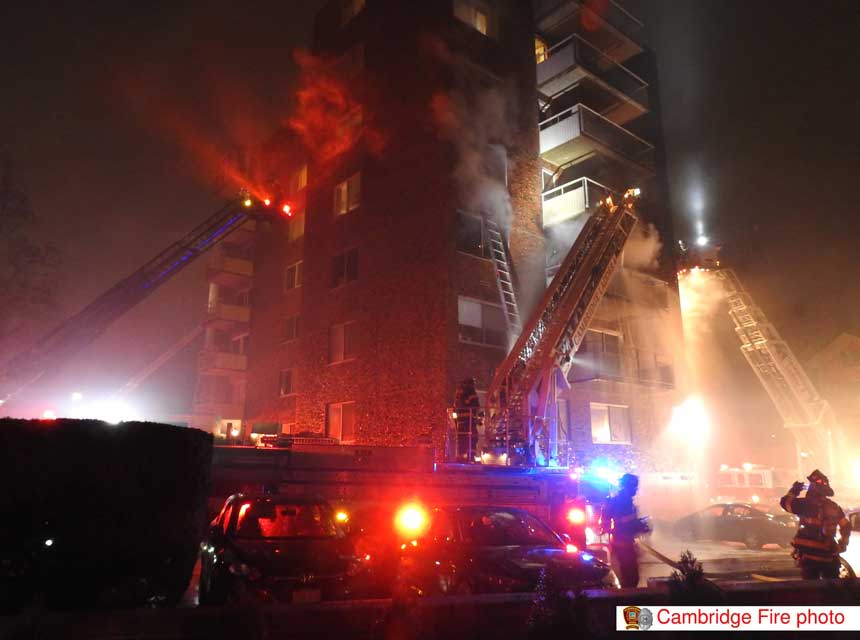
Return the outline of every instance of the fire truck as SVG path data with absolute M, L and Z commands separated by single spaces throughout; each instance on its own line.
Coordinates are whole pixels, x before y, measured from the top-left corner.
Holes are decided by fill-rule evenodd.
M 216 447 L 213 471 L 214 480 L 213 505 L 229 493 L 268 490 L 317 493 L 348 509 L 362 504 L 396 501 L 409 497 L 432 504 L 493 504 L 523 507 L 542 517 L 584 546 L 587 528 L 595 523 L 595 504 L 605 497 L 611 487 L 602 473 L 570 473 L 573 465 L 557 442 L 556 392 L 564 386 L 572 359 L 620 261 L 623 248 L 637 221 L 634 206 L 639 189 L 631 189 L 616 203 L 611 196 L 598 203 L 532 315 L 521 329 L 504 238 L 497 224 L 487 221 L 500 297 L 504 304 L 512 349 L 497 369 L 488 392 L 486 448 L 501 465 L 435 463 L 432 448 L 340 446 L 293 442 L 287 447 Z M 0 404 L 98 338 L 113 322 L 249 220 L 291 216 L 290 205 L 243 193 L 134 273 L 124 279 L 28 349 L 13 358 L 0 373 Z

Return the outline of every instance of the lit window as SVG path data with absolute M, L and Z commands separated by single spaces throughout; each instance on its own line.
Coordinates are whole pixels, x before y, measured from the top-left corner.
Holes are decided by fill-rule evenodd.
M 507 328 L 502 308 L 498 305 L 486 303 L 462 297 L 458 297 L 458 317 L 460 341 L 503 347 L 507 346 Z
M 288 241 L 292 243 L 298 241 L 303 237 L 305 230 L 305 212 L 299 212 L 288 222 Z
M 489 35 L 489 14 L 486 8 L 482 6 L 478 6 L 473 2 L 469 0 L 455 0 L 454 9 L 455 16 L 460 20 L 484 35 Z
M 289 183 L 289 192 L 292 197 L 307 186 L 308 165 L 304 164 L 301 168 L 296 171 L 290 178 Z
M 288 435 L 293 434 L 297 432 L 297 425 L 295 421 L 291 422 L 281 422 L 281 433 Z
M 302 285 L 302 261 L 297 261 L 286 268 L 284 276 L 284 290 L 289 291 L 297 288 Z
M 279 396 L 286 396 L 293 393 L 293 373 L 291 369 L 284 369 L 280 371 L 279 380 Z
M 343 443 L 354 442 L 356 434 L 355 424 L 356 418 L 356 402 L 329 403 L 326 408 L 326 435 Z
M 631 429 L 629 415 L 629 410 L 627 406 L 603 404 L 599 403 L 590 403 L 590 409 L 592 438 L 594 443 L 625 444 L 631 443 Z
M 343 215 L 357 208 L 360 203 L 360 192 L 361 188 L 360 173 L 356 173 L 344 181 L 335 186 L 334 195 L 334 210 L 336 215 Z
M 298 334 L 298 316 L 291 316 L 283 319 L 282 330 L 282 341 L 285 342 L 296 339 Z
M 354 248 L 342 254 L 335 256 L 332 260 L 332 287 L 337 287 L 343 284 L 356 280 L 358 277 L 358 249 Z
M 341 25 L 345 25 L 349 22 L 362 11 L 365 5 L 365 0 L 343 0 L 343 4 L 341 16 Z
M 545 61 L 548 57 L 548 49 L 545 41 L 541 39 L 536 37 L 534 41 L 535 43 L 535 51 L 536 63 L 539 64 Z
M 330 326 L 329 336 L 329 363 L 336 363 L 341 362 L 355 358 L 357 354 L 357 324 L 353 322 Z

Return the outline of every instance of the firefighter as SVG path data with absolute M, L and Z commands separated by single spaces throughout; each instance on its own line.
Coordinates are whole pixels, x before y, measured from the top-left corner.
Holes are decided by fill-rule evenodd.
M 457 458 L 470 463 L 477 448 L 478 432 L 478 426 L 480 419 L 480 400 L 477 394 L 475 378 L 467 378 L 462 381 L 456 392 L 454 407 L 457 414 L 456 422 Z
M 638 489 L 638 477 L 632 474 L 625 474 L 620 479 L 618 492 L 605 503 L 601 518 L 601 530 L 610 535 L 610 548 L 614 564 L 618 570 L 621 587 L 637 587 L 639 582 L 638 554 L 635 539 L 638 535 L 648 532 L 649 528 L 639 516 L 633 499 Z
M 798 530 L 792 542 L 794 549 L 793 556 L 801 569 L 803 579 L 838 578 L 840 566 L 839 554 L 846 550 L 851 531 L 851 526 L 841 507 L 828 498 L 834 494 L 828 479 L 821 471 L 816 469 L 808 477 L 809 483 L 805 498 L 798 497 L 805 486 L 802 482 L 795 482 L 779 503 L 783 509 L 798 516 L 800 520 Z M 836 537 L 837 529 L 841 535 L 837 543 Z

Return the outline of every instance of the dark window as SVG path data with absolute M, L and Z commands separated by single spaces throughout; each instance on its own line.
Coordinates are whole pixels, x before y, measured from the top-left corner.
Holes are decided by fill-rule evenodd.
M 356 402 L 342 402 L 340 403 L 331 403 L 327 405 L 326 418 L 326 432 L 328 436 L 336 439 L 341 442 L 353 442 L 355 439 Z
M 505 321 L 504 312 L 500 306 L 485 303 L 467 298 L 461 297 L 458 300 L 458 316 L 460 340 L 464 342 L 470 342 L 503 347 L 507 345 L 507 326 Z
M 329 363 L 335 363 L 355 358 L 357 354 L 357 324 L 353 322 L 342 324 L 334 325 L 330 328 L 329 343 Z
M 458 212 L 457 230 L 456 237 L 456 248 L 460 251 L 481 257 L 489 258 L 489 249 L 485 241 L 483 220 L 478 216 L 470 215 L 462 212 Z
M 291 369 L 284 369 L 280 371 L 279 380 L 279 392 L 282 397 L 293 393 L 293 373 Z
M 343 254 L 335 256 L 332 260 L 332 287 L 336 287 L 355 280 L 358 278 L 358 248 L 353 248 Z
M 302 260 L 289 265 L 285 270 L 284 279 L 284 287 L 285 291 L 289 291 L 301 286 L 302 282 Z
M 298 332 L 298 324 L 297 326 L 298 316 L 291 316 L 283 319 L 281 340 L 285 342 L 296 339 Z

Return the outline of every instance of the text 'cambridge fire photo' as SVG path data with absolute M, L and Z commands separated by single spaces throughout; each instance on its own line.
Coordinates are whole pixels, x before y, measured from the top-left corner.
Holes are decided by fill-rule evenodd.
M 394 640 L 442 638 L 608 638 L 631 630 L 678 638 L 716 631 L 741 637 L 848 637 L 860 635 L 860 274 L 855 176 L 860 168 L 860 90 L 854 79 L 860 4 L 850 0 L 341 0 L 36 3 L 12 0 L 1 9 L 0 78 L 0 521 L 0 640 L 351 638 Z

